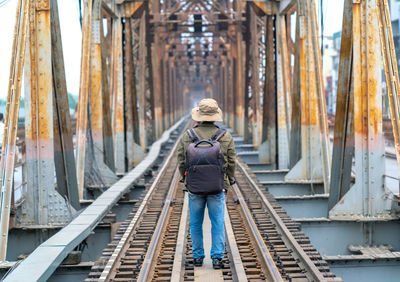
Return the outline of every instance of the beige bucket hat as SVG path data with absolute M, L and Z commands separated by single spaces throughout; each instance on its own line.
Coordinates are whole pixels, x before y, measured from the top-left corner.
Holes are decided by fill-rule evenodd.
M 192 119 L 199 122 L 204 121 L 215 121 L 222 122 L 222 111 L 219 107 L 217 101 L 213 100 L 215 99 L 208 98 L 206 99 L 201 100 L 198 106 L 192 109 Z

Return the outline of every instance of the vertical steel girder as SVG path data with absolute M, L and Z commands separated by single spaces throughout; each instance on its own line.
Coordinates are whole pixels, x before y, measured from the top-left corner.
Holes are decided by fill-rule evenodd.
M 244 136 L 245 130 L 245 105 L 244 82 L 243 84 L 244 75 L 243 60 L 244 56 L 241 54 L 244 54 L 243 49 L 243 41 L 241 21 L 242 11 L 242 0 L 235 0 L 235 8 L 236 18 L 238 18 L 239 23 L 236 27 L 235 33 L 236 35 L 236 42 L 232 45 L 233 49 L 233 56 L 235 60 L 235 70 L 234 74 L 235 88 L 235 98 L 234 96 L 235 104 L 235 109 L 234 113 L 235 117 L 235 128 L 239 135 Z
M 11 206 L 11 202 L 13 185 L 13 179 L 15 159 L 16 141 L 18 121 L 18 113 L 20 100 L 21 86 L 23 74 L 23 67 L 26 48 L 27 36 L 27 30 L 29 15 L 29 1 L 25 0 L 19 0 L 17 6 L 16 21 L 12 51 L 12 56 L 10 70 L 10 78 L 8 88 L 7 102 L 5 120 L 5 124 L 0 164 L 1 190 L 1 205 L 0 218 L 1 224 L 0 257 L 0 261 L 5 261 L 7 248 Z
M 304 0 L 297 1 L 297 19 L 296 23 L 300 29 L 298 58 L 300 65 L 299 81 L 300 87 L 301 123 L 301 158 L 285 177 L 286 181 L 296 181 L 323 182 L 325 192 L 328 193 L 329 183 L 330 167 L 328 139 L 326 106 L 325 102 L 323 81 L 322 77 L 321 56 L 318 41 L 318 33 L 316 21 L 315 5 L 314 1 Z M 291 114 L 298 114 L 295 110 Z
M 390 110 L 393 132 L 396 154 L 399 173 L 400 171 L 400 100 L 400 86 L 396 55 L 392 29 L 391 25 L 390 14 L 387 0 L 378 1 L 380 34 L 381 42 L 381 46 L 385 46 L 382 53 L 386 80 L 387 84 Z
M 114 147 L 115 169 L 116 174 L 122 175 L 126 172 L 125 163 L 125 145 L 124 136 L 125 132 L 124 115 L 124 95 L 123 72 L 123 57 L 122 46 L 123 48 L 122 36 L 123 32 L 121 18 L 113 20 L 112 37 L 112 68 L 111 72 L 112 90 L 112 126 L 114 142 L 115 146 Z
M 124 87 L 125 91 L 124 100 L 124 114 L 126 118 L 125 138 L 126 164 L 128 170 L 132 169 L 137 163 L 135 160 L 135 149 L 136 145 L 134 137 L 134 120 L 137 119 L 136 96 L 135 70 L 133 58 L 133 51 L 132 49 L 133 45 L 132 38 L 133 32 L 131 26 L 131 19 L 126 17 L 124 24 L 124 69 Z
M 273 11 L 277 9 L 277 5 L 270 5 L 267 7 L 258 2 L 253 5 L 261 10 L 266 14 L 265 33 L 265 57 L 265 76 L 264 88 L 262 121 L 257 124 L 263 124 L 261 128 L 262 142 L 259 148 L 259 162 L 270 164 L 272 168 L 281 169 L 287 169 L 289 165 L 289 145 L 291 98 L 291 69 L 290 54 L 288 48 L 289 39 L 287 33 L 287 14 L 280 14 Z
M 72 205 L 76 210 L 80 210 L 80 205 L 78 192 L 76 171 L 74 151 L 73 140 L 73 133 L 69 109 L 69 104 L 64 65 L 62 43 L 61 38 L 58 8 L 56 0 L 51 0 L 51 28 L 52 64 L 53 86 L 54 138 L 54 161 L 56 170 L 57 184 L 56 190 L 63 196 L 67 197 Z
M 144 3 L 145 7 L 144 14 L 145 33 L 146 63 L 147 69 L 146 86 L 147 114 L 147 119 L 148 141 L 150 145 L 155 139 L 156 133 L 155 126 L 157 122 L 155 114 L 155 97 L 153 79 L 153 65 L 151 48 L 152 44 L 152 38 L 150 26 L 150 13 L 151 11 L 149 5 L 148 1 Z
M 88 1 L 84 1 L 82 27 L 82 45 L 81 60 L 79 97 L 78 101 L 77 116 L 76 141 L 76 158 L 77 178 L 79 194 L 80 199 L 83 199 L 84 191 L 84 183 L 85 161 L 88 118 L 88 98 L 90 77 L 91 51 L 92 27 L 93 1 L 89 0 Z
M 245 82 L 245 126 L 244 137 L 246 142 L 252 142 L 254 146 L 258 148 L 261 143 L 261 129 L 262 131 L 261 122 L 261 90 L 263 81 L 260 81 L 260 72 L 263 72 L 262 60 L 264 47 L 263 44 L 263 36 L 264 25 L 261 18 L 255 13 L 253 6 L 248 2 L 246 5 L 247 24 L 246 41 L 246 59 Z
M 77 174 L 79 193 L 80 200 L 84 198 L 85 184 L 85 173 L 90 168 L 96 167 L 99 174 L 108 176 L 98 178 L 95 185 L 102 186 L 108 186 L 113 183 L 116 179 L 113 171 L 116 170 L 116 154 L 113 146 L 115 142 L 112 127 L 112 117 L 111 104 L 110 93 L 114 94 L 116 87 L 119 91 L 122 87 L 122 71 L 118 71 L 117 74 L 121 79 L 116 83 L 109 83 L 107 81 L 114 82 L 114 68 L 115 61 L 119 62 L 114 53 L 115 47 L 114 43 L 108 45 L 111 51 L 108 57 L 109 67 L 107 67 L 106 60 L 107 55 L 104 45 L 107 43 L 104 37 L 103 24 L 102 1 L 98 0 L 89 0 L 84 2 L 84 9 L 82 39 L 81 74 L 77 116 L 76 144 Z M 111 19 L 109 19 L 107 29 L 107 37 L 113 39 L 117 29 L 122 34 L 122 27 L 118 28 L 111 24 Z M 121 166 L 119 161 L 119 170 L 123 170 L 125 166 Z M 118 25 L 118 19 L 115 19 L 115 25 Z M 118 46 L 122 48 L 121 39 Z M 93 144 L 86 141 L 93 140 Z M 117 65 L 121 68 L 121 62 Z M 92 152 L 93 156 L 87 155 Z M 119 60 L 123 60 L 120 55 Z
M 277 162 L 276 157 L 277 157 L 276 150 L 277 146 L 276 137 L 277 126 L 276 125 L 277 120 L 276 117 L 277 113 L 276 88 L 276 68 L 274 30 L 275 22 L 272 15 L 266 15 L 266 22 L 265 35 L 266 39 L 265 46 L 266 50 L 265 59 L 265 64 L 266 68 L 265 73 L 265 78 L 263 102 L 262 140 L 262 142 L 259 148 L 259 162 L 271 164 L 275 168 Z
M 339 178 L 338 181 L 332 181 L 329 203 L 329 218 L 353 220 L 356 218 L 360 220 L 387 219 L 395 217 L 393 210 L 394 203 L 392 193 L 387 190 L 384 184 L 384 177 L 385 168 L 384 151 L 385 147 L 382 131 L 382 99 L 381 76 L 381 53 L 383 48 L 386 76 L 395 65 L 397 61 L 388 58 L 393 58 L 393 53 L 388 55 L 391 33 L 386 33 L 390 21 L 380 19 L 388 18 L 387 10 L 383 6 L 379 6 L 377 0 L 362 0 L 358 2 L 350 1 L 345 2 L 343 22 L 344 32 L 342 42 L 341 51 L 337 109 L 337 119 L 335 127 L 334 153 L 332 167 L 332 174 Z M 353 149 L 355 158 L 355 184 L 350 187 L 348 174 L 341 175 L 340 169 L 351 168 L 352 154 Z M 398 103 L 398 96 L 393 97 L 393 102 Z M 394 116 L 396 123 L 399 117 Z M 382 46 L 378 36 L 382 39 Z
M 147 54 L 146 45 L 146 19 L 145 12 L 143 12 L 141 17 L 139 20 L 139 32 L 138 55 L 139 91 L 138 90 L 139 114 L 139 122 L 140 146 L 145 149 L 148 145 L 148 125 L 147 110 L 146 91 L 147 93 L 146 80 L 147 76 L 146 75 L 147 69 L 146 58 Z
M 277 116 L 278 120 L 277 122 L 278 128 L 277 132 L 278 136 L 278 169 L 287 169 L 289 164 L 289 141 L 290 119 L 289 121 L 290 113 L 290 107 L 291 103 L 290 96 L 291 91 L 290 88 L 291 81 L 290 74 L 290 60 L 288 52 L 286 33 L 286 20 L 284 15 L 276 15 L 276 32 L 277 54 L 276 59 L 277 70 L 276 68 L 277 76 Z
M 68 203 L 68 196 L 72 201 L 74 206 L 79 209 L 79 202 L 76 179 L 72 140 L 72 130 L 69 116 L 68 95 L 66 89 L 60 30 L 58 20 L 57 2 L 53 0 L 47 1 L 30 1 L 29 35 L 25 63 L 25 129 L 26 159 L 27 183 L 25 199 L 20 210 L 17 211 L 18 219 L 15 225 L 24 226 L 30 225 L 49 226 L 62 226 L 69 221 L 75 211 Z M 56 170 L 58 190 L 61 194 L 56 191 L 54 178 L 49 176 L 53 175 Z M 59 162 L 56 167 L 55 161 Z

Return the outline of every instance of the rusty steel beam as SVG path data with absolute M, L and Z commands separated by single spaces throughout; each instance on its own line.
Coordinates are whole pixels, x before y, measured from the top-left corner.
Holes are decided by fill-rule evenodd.
M 29 15 L 29 1 L 25 0 L 19 0 L 17 4 L 16 16 L 10 70 L 10 77 L 9 81 L 5 119 L 5 123 L 0 164 L 1 194 L 0 229 L 1 234 L 0 247 L 0 261 L 6 261 L 6 257 L 8 240 L 8 235 L 10 220 L 11 202 L 13 186 L 13 182 L 15 159 L 16 142 L 19 106 L 20 102 L 21 86 L 23 74 L 27 35 L 27 30 Z
M 256 32 L 255 28 L 252 24 L 254 21 L 254 10 L 252 15 L 252 8 L 248 2 L 246 5 L 246 20 L 245 27 L 246 31 L 244 39 L 245 43 L 245 54 L 244 58 L 245 62 L 245 72 L 244 107 L 244 130 L 243 134 L 245 143 L 252 143 L 252 133 L 251 129 L 253 120 L 249 112 L 251 106 L 250 103 L 251 103 L 250 99 L 254 98 L 253 92 L 254 90 L 252 80 L 254 78 L 253 71 L 251 68 L 254 63 L 254 57 L 256 52 L 255 47 L 254 40 L 254 35 Z M 238 59 L 241 60 L 241 53 L 238 53 Z
M 151 63 L 152 67 L 152 77 L 153 87 L 152 85 L 154 100 L 154 116 L 155 120 L 154 121 L 155 127 L 154 131 L 156 140 L 160 137 L 162 133 L 165 128 L 163 128 L 164 118 L 162 112 L 162 105 L 161 86 L 162 88 L 161 79 L 161 62 L 160 62 L 162 54 L 162 46 L 161 46 L 157 28 L 155 28 L 154 41 L 151 45 L 150 49 L 152 61 Z
M 352 162 L 354 151 L 354 129 L 353 120 L 354 122 L 353 106 L 354 100 L 351 94 L 352 56 L 352 34 L 353 30 L 352 1 L 346 0 L 344 4 L 344 9 L 341 41 L 339 71 L 337 93 L 336 109 L 333 146 L 331 175 L 330 192 L 328 206 L 329 210 L 345 195 L 350 188 L 350 182 Z
M 256 8 L 260 10 L 266 15 L 276 15 L 278 10 L 277 3 L 275 3 L 271 1 L 252 1 L 252 3 Z
M 147 90 L 146 88 L 147 106 L 147 118 L 148 118 L 147 122 L 148 138 L 149 144 L 155 141 L 156 131 L 155 100 L 153 72 L 153 68 L 152 55 L 151 48 L 153 40 L 153 35 L 151 34 L 150 21 L 150 13 L 151 11 L 149 6 L 150 2 L 145 2 L 145 18 L 144 22 L 145 26 L 146 65 L 147 69 L 147 75 L 146 82 Z
M 290 98 L 291 93 L 290 82 L 290 75 L 291 71 L 289 68 L 290 65 L 287 47 L 286 28 L 285 16 L 276 15 L 276 31 L 277 53 L 277 109 L 277 116 L 278 120 L 277 122 L 278 128 L 277 132 L 278 136 L 278 169 L 287 169 L 289 164 L 289 140 L 290 120 L 289 122 L 291 101 Z
M 50 225 L 51 208 L 52 204 L 49 200 L 49 196 L 54 188 L 54 179 L 48 176 L 54 174 L 55 167 L 54 160 L 53 119 L 53 85 L 51 52 L 50 0 L 41 2 L 31 1 L 29 25 L 29 48 L 28 55 L 25 62 L 25 76 L 27 79 L 25 86 L 25 110 L 26 114 L 25 125 L 26 158 L 27 174 L 28 179 L 26 200 L 21 211 L 23 216 L 21 219 L 23 225 Z
M 146 35 L 145 12 L 143 12 L 140 19 L 139 30 L 140 28 L 139 35 L 139 47 L 138 45 L 139 52 L 138 57 L 139 63 L 138 61 L 139 85 L 138 97 L 139 107 L 139 127 L 140 145 L 144 150 L 148 146 L 147 125 L 146 109 L 147 105 L 146 98 Z
M 391 118 L 397 162 L 399 173 L 400 171 L 400 86 L 396 55 L 394 42 L 389 9 L 387 0 L 377 1 L 377 3 L 379 10 L 379 20 L 381 44 L 383 47 L 383 60 L 388 93 Z
M 83 199 L 84 184 L 85 161 L 88 117 L 88 100 L 89 92 L 90 70 L 90 61 L 92 33 L 92 25 L 93 1 L 87 0 L 84 3 L 83 23 L 82 24 L 82 41 L 81 64 L 80 72 L 81 76 L 80 81 L 79 96 L 77 114 L 76 143 L 76 158 L 77 178 L 79 194 L 80 199 Z
M 102 96 L 98 98 L 101 99 L 102 108 L 102 112 L 98 111 L 99 115 L 101 112 L 103 120 L 102 123 L 103 145 L 102 149 L 104 150 L 104 164 L 108 166 L 111 171 L 115 171 L 114 149 L 114 145 L 112 129 L 111 105 L 110 92 L 111 94 L 110 81 L 109 83 L 110 77 L 111 69 L 107 61 L 107 57 L 111 62 L 111 58 L 107 54 L 106 49 L 107 39 L 110 41 L 112 40 L 111 31 L 111 19 L 107 19 L 108 38 L 104 37 L 104 32 L 102 24 L 100 31 L 101 37 L 101 73 Z
M 291 126 L 290 130 L 289 163 L 289 168 L 293 168 L 301 158 L 301 119 L 297 118 L 301 115 L 300 98 L 300 44 L 296 44 L 295 47 L 295 59 L 293 73 L 293 79 L 291 101 Z M 301 24 L 296 24 L 296 35 L 295 42 L 299 43 L 301 39 L 300 36 L 300 25 Z M 296 19 L 296 23 L 299 23 L 300 17 L 297 12 Z
M 276 157 L 277 155 L 276 151 L 277 145 L 276 139 L 277 135 L 276 117 L 277 113 L 276 90 L 276 69 L 275 52 L 274 48 L 275 44 L 274 35 L 274 21 L 273 16 L 266 16 L 265 22 L 266 30 L 266 44 L 265 48 L 266 52 L 265 59 L 265 65 L 266 65 L 264 90 L 263 109 L 262 132 L 262 142 L 259 151 L 259 159 L 260 163 L 267 163 L 275 167 L 277 161 Z
M 114 169 L 113 157 L 110 153 L 110 145 L 112 149 L 113 143 L 110 134 L 104 135 L 108 123 L 104 116 L 104 103 L 108 104 L 103 97 L 103 92 L 108 92 L 107 85 L 108 70 L 104 64 L 104 49 L 103 45 L 104 35 L 102 22 L 103 18 L 101 10 L 101 1 L 96 0 L 94 2 L 92 18 L 92 33 L 90 53 L 89 88 L 89 98 L 88 98 L 90 110 L 90 122 L 96 162 L 105 162 L 109 165 L 111 169 Z M 90 163 L 85 165 L 91 165 Z
M 121 18 L 113 21 L 112 34 L 113 34 L 112 55 L 112 73 L 111 77 L 112 85 L 112 128 L 114 141 L 115 173 L 122 176 L 126 171 L 125 162 L 125 149 L 124 134 L 125 130 L 124 117 L 124 95 L 123 72 L 122 36 L 123 32 Z
M 245 100 L 243 82 L 243 56 L 242 57 L 243 51 L 242 32 L 240 27 L 238 27 L 236 33 L 236 44 L 232 45 L 233 46 L 233 50 L 235 61 L 235 70 L 234 74 L 235 88 L 235 98 L 234 96 L 235 104 L 235 109 L 234 113 L 235 117 L 235 128 L 239 135 L 244 135 L 244 119 L 245 111 L 244 106 Z
M 376 0 L 362 0 L 357 2 L 349 1 L 345 4 L 344 15 L 344 21 L 348 22 L 352 19 L 351 31 L 346 32 L 352 36 L 350 41 L 348 36 L 343 44 L 351 44 L 351 87 L 344 88 L 350 93 L 350 98 L 354 98 L 354 107 L 348 107 L 347 111 L 352 110 L 354 115 L 354 136 L 352 130 L 347 130 L 345 138 L 354 138 L 355 174 L 355 184 L 341 197 L 341 189 L 346 188 L 347 183 L 336 185 L 335 198 L 330 199 L 330 206 L 334 205 L 329 211 L 329 218 L 345 220 L 372 220 L 392 219 L 398 217 L 393 213 L 394 203 L 393 195 L 384 185 L 385 161 L 385 147 L 382 129 L 382 99 L 381 76 L 382 48 L 387 48 L 386 44 L 381 46 L 380 38 L 379 15 L 380 11 Z M 364 231 L 365 239 L 365 244 L 372 244 L 371 225 L 367 225 Z M 348 58 L 343 52 L 342 65 L 346 65 Z M 344 161 L 345 155 L 341 154 L 335 162 Z M 340 81 L 345 83 L 349 79 L 341 76 Z M 349 72 L 342 71 L 341 75 L 347 75 Z M 343 122 L 342 118 L 337 122 Z M 332 168 L 337 170 L 337 166 Z M 342 98 L 341 103 L 345 102 Z
M 73 142 L 73 134 L 71 121 L 70 117 L 68 95 L 65 75 L 63 55 L 58 9 L 56 0 L 51 0 L 51 32 L 52 60 L 53 70 L 52 72 L 54 84 L 53 94 L 54 106 L 54 158 L 57 180 L 57 191 L 63 196 L 65 196 L 76 210 L 80 209 L 76 172 Z
M 136 106 L 136 96 L 134 92 L 136 92 L 136 86 L 134 64 L 133 57 L 132 42 L 132 38 L 131 19 L 126 17 L 123 24 L 124 36 L 124 55 L 123 53 L 124 61 L 124 112 L 126 129 L 125 132 L 125 138 L 126 164 L 127 170 L 131 169 L 135 166 L 134 155 L 135 155 L 134 150 L 135 143 L 134 136 L 134 113 Z
M 245 105 L 244 80 L 243 82 L 244 77 L 243 58 L 242 54 L 244 54 L 243 50 L 242 29 L 241 23 L 235 26 L 235 31 L 236 42 L 232 45 L 233 49 L 233 53 L 235 60 L 235 98 L 235 128 L 239 135 L 244 136 L 245 132 Z M 243 9 L 242 0 L 235 0 L 235 17 L 240 19 Z
M 299 75 L 301 115 L 301 159 L 289 172 L 285 177 L 285 180 L 300 180 L 312 182 L 323 182 L 326 194 L 329 189 L 329 177 L 330 173 L 329 148 L 328 143 L 327 120 L 324 91 L 322 76 L 321 59 L 320 50 L 317 43 L 318 33 L 316 22 L 316 18 L 314 1 L 302 0 L 298 0 L 297 7 L 298 20 L 295 24 L 300 25 L 299 52 L 300 71 Z
M 281 0 L 279 3 L 279 13 L 280 15 L 287 14 L 296 4 L 297 0 Z

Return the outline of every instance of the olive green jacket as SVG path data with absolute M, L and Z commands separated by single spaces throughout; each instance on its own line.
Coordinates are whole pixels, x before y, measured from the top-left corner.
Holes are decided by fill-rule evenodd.
M 228 189 L 235 181 L 234 175 L 235 171 L 236 154 L 233 139 L 230 133 L 226 132 L 224 136 L 219 140 L 224 157 L 224 167 L 226 171 L 224 182 L 225 189 Z M 185 172 L 186 168 L 186 151 L 189 145 L 192 141 L 187 132 L 185 132 L 179 142 L 178 147 L 178 160 L 179 170 L 182 177 L 184 177 Z M 212 123 L 201 123 L 193 127 L 201 139 L 209 139 L 218 131 L 218 127 Z

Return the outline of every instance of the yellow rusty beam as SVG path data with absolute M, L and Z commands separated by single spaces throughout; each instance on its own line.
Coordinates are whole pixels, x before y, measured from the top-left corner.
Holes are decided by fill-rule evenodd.
M 281 0 L 279 4 L 279 14 L 281 15 L 289 13 L 296 4 L 297 1 L 295 0 Z
M 266 15 L 272 15 L 277 14 L 278 9 L 277 8 L 277 3 L 270 1 L 267 2 L 263 1 L 255 1 L 254 0 L 253 5 L 260 10 Z
M 0 242 L 0 261 L 5 261 L 6 257 L 7 244 L 10 216 L 14 172 L 16 137 L 17 133 L 18 113 L 20 100 L 20 96 L 26 45 L 27 35 L 27 30 L 29 10 L 29 1 L 24 1 L 20 0 L 17 5 L 16 22 L 14 33 L 13 45 L 10 72 L 10 78 L 8 88 L 7 102 L 5 120 L 5 125 L 3 139 L 3 149 L 1 153 L 0 170 L 0 178 L 2 185 L 1 189 L 5 192 L 1 200 L 1 233 L 2 239 Z
M 101 0 L 101 8 L 105 10 L 108 15 L 114 19 L 117 19 L 118 17 L 118 16 L 114 10 L 103 0 L 102 2 Z
M 400 170 L 400 122 L 399 118 L 400 112 L 399 104 L 400 98 L 400 85 L 397 65 L 397 61 L 390 17 L 390 14 L 387 0 L 377 2 L 379 9 L 379 20 L 380 30 L 381 46 L 384 46 L 382 52 L 387 85 L 390 110 L 393 132 L 396 154 L 398 165 L 398 170 Z
M 145 7 L 144 2 L 146 1 L 143 1 L 139 2 L 124 2 L 123 6 L 124 12 L 124 16 L 127 18 L 131 18 L 129 17 L 135 16 L 141 12 L 144 8 Z
M 86 144 L 86 139 L 88 115 L 87 111 L 90 76 L 89 77 L 90 69 L 90 55 L 92 35 L 92 23 L 93 1 L 84 1 L 84 9 L 82 37 L 81 68 L 80 74 L 81 74 L 78 106 L 77 113 L 76 143 L 76 160 L 77 178 L 79 194 L 79 198 L 83 200 L 84 179 Z
M 112 79 L 113 83 L 112 94 L 113 99 L 112 110 L 112 119 L 114 143 L 115 159 L 115 165 L 116 173 L 121 174 L 125 173 L 125 157 L 124 134 L 125 129 L 124 120 L 124 100 L 123 77 L 123 61 L 122 57 L 123 55 L 122 44 L 123 46 L 122 37 L 122 25 L 121 21 L 114 21 L 112 31 L 113 36 L 112 57 Z

